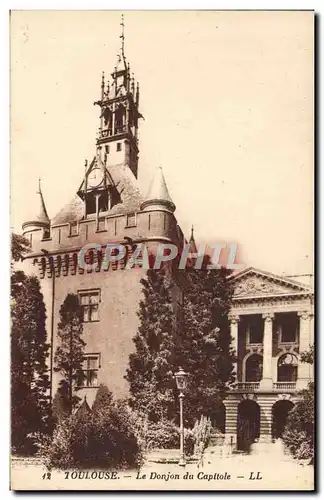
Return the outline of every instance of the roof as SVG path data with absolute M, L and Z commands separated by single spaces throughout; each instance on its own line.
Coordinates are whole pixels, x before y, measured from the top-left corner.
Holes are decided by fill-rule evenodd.
M 121 203 L 114 205 L 109 212 L 109 215 L 120 215 L 132 212 L 135 212 L 139 210 L 142 199 L 138 185 L 138 182 L 134 175 L 127 165 L 122 164 L 119 164 L 103 168 L 107 171 L 108 177 L 119 193 L 121 199 Z M 70 202 L 65 205 L 56 215 L 52 220 L 52 225 L 64 224 L 73 221 L 81 220 L 84 216 L 84 203 L 78 195 L 74 195 Z
M 147 194 L 143 203 L 143 207 L 153 202 L 154 203 L 160 202 L 168 204 L 173 211 L 175 210 L 175 206 L 173 203 L 167 187 L 163 172 L 162 167 L 158 167 L 154 175 Z
M 247 300 L 270 297 L 301 296 L 313 296 L 313 290 L 311 287 L 297 281 L 268 272 L 251 267 L 229 277 L 234 283 L 234 300 Z
M 33 217 L 29 217 L 27 221 L 23 223 L 23 227 L 27 225 L 33 223 L 37 222 L 36 223 L 48 226 L 50 225 L 50 221 L 46 208 L 43 196 L 41 189 L 40 182 L 39 185 L 39 190 L 36 192 L 39 197 L 38 201 L 39 209 L 37 214 L 32 216 Z

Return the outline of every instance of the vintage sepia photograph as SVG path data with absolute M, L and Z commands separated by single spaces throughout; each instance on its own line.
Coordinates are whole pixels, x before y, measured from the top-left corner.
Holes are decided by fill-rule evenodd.
M 211 491 L 314 491 L 315 441 L 314 390 L 314 10 L 252 11 L 13 10 L 10 14 L 11 264 L 11 399 L 11 490 Z

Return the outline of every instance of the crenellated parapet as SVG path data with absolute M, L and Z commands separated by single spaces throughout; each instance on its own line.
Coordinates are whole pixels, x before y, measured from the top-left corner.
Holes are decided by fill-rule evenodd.
M 73 248 L 79 249 L 90 243 L 104 245 L 117 243 L 126 239 L 138 242 L 147 241 L 171 241 L 177 244 L 183 240 L 183 235 L 177 224 L 174 215 L 166 210 L 151 210 L 151 211 L 132 213 L 122 215 L 101 217 L 98 219 L 86 219 L 58 225 L 50 227 L 50 233 L 44 238 L 42 231 L 34 232 L 31 242 L 31 247 L 34 253 L 40 253 L 44 250 L 49 253 L 66 250 Z
M 118 260 L 114 261 L 105 261 L 105 254 L 106 250 L 104 247 L 100 250 L 89 250 L 85 255 L 84 261 L 85 265 L 81 264 L 80 256 L 78 251 L 64 252 L 52 255 L 46 254 L 42 256 L 34 257 L 33 264 L 37 267 L 40 279 L 47 278 L 52 278 L 53 276 L 57 278 L 67 276 L 81 275 L 85 273 L 97 273 L 103 271 L 114 271 L 124 269 L 131 254 L 131 248 L 125 244 L 125 256 Z M 111 251 L 112 255 L 114 255 L 114 251 Z M 136 263 L 134 267 L 139 267 Z M 117 255 L 117 250 L 115 255 Z

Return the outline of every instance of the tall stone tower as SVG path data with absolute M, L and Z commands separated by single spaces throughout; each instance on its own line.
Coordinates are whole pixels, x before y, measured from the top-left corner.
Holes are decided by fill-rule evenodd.
M 51 376 L 51 396 L 55 394 L 61 376 L 53 371 L 54 354 L 58 344 L 57 331 L 60 307 L 68 293 L 77 293 L 83 310 L 85 347 L 84 360 L 85 382 L 79 392 L 79 396 L 87 395 L 87 400 L 92 403 L 99 383 L 105 383 L 118 396 L 126 395 L 128 387 L 124 377 L 130 352 L 134 349 L 132 339 L 136 332 L 138 304 L 142 296 L 140 279 L 147 273 L 141 266 L 125 269 L 127 257 L 135 245 L 144 243 L 152 252 L 159 243 L 172 243 L 182 248 L 184 238 L 174 214 L 176 208 L 169 194 L 161 167 L 157 169 L 146 197 L 141 196 L 137 180 L 139 151 L 138 143 L 139 109 L 139 87 L 131 73 L 124 51 L 124 24 L 122 20 L 121 48 L 109 83 L 102 75 L 100 100 L 95 102 L 99 109 L 99 131 L 94 145 L 95 152 L 90 162 L 86 161 L 85 170 L 80 166 L 80 183 L 72 200 L 51 219 L 48 217 L 42 192 L 39 188 L 40 212 L 23 224 L 23 234 L 30 240 L 32 251 L 25 259 L 26 266 L 36 271 L 40 279 L 47 312 L 47 330 L 51 346 L 49 363 Z M 106 245 L 113 243 L 124 245 L 127 251 L 125 258 L 106 267 L 102 265 Z M 89 270 L 79 266 L 78 254 L 85 245 L 94 246 L 89 255 L 92 266 Z M 178 281 L 174 275 L 174 303 L 181 301 L 182 291 Z

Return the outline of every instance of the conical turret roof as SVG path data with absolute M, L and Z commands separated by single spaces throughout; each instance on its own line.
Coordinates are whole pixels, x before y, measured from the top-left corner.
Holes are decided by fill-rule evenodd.
M 148 191 L 148 193 L 144 201 L 141 205 L 141 209 L 143 209 L 150 205 L 162 205 L 168 209 L 173 212 L 176 208 L 172 200 L 167 187 L 162 168 L 157 168 Z
M 26 226 L 30 225 L 43 226 L 45 227 L 50 226 L 50 221 L 46 208 L 41 188 L 40 179 L 39 182 L 39 188 L 37 192 L 36 193 L 39 197 L 38 201 L 39 209 L 37 213 L 32 217 L 30 217 L 28 221 L 24 222 L 22 226 L 23 230 Z

